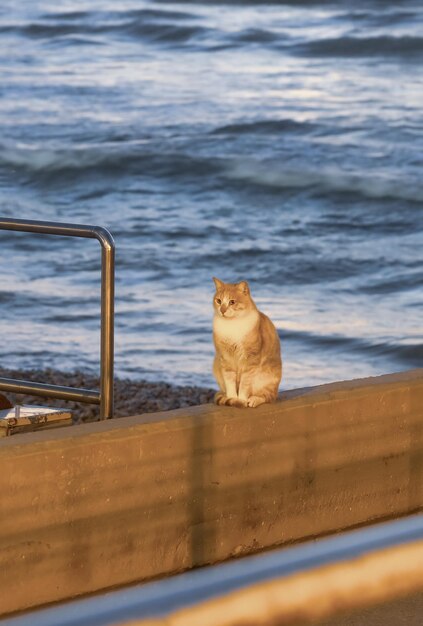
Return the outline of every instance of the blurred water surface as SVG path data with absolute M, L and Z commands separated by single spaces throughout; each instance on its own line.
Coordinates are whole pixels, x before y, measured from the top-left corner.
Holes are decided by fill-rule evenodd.
M 423 120 L 423 3 L 417 2 L 212 1 L 196 2 L 124 0 L 4 1 L 0 4 L 0 213 L 5 216 L 101 224 L 111 229 L 117 243 L 116 368 L 118 375 L 196 384 L 212 384 L 211 298 L 213 274 L 226 281 L 248 279 L 259 307 L 273 318 L 283 342 L 285 388 L 422 366 Z M 97 242 L 0 233 L 0 364 L 20 367 L 97 368 L 99 356 L 99 248 Z

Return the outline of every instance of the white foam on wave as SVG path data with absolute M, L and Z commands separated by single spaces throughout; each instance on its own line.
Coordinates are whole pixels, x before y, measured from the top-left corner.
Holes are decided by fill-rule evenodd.
M 99 165 L 106 164 L 114 158 L 112 152 L 103 146 L 102 147 L 90 146 L 80 146 L 69 148 L 62 148 L 53 146 L 49 147 L 43 146 L 36 144 L 23 144 L 21 143 L 14 146 L 0 145 L 0 165 L 35 172 L 52 172 L 67 169 L 81 169 L 100 166 Z
M 268 162 L 238 159 L 230 163 L 225 175 L 229 180 L 244 181 L 256 185 L 276 189 L 314 189 L 321 193 L 341 193 L 356 194 L 373 199 L 395 199 L 421 203 L 423 199 L 423 184 L 401 177 L 397 174 L 382 173 L 377 171 L 371 172 L 360 171 L 348 172 L 334 166 L 323 166 L 319 168 L 295 167 L 286 167 L 275 161 Z

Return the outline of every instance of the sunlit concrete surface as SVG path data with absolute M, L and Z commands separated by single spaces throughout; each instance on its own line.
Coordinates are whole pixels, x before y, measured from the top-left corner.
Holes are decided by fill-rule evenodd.
M 423 593 L 423 541 L 412 544 L 402 545 L 360 555 L 355 558 L 297 573 L 287 577 L 277 578 L 249 586 L 196 605 L 186 607 L 165 616 L 122 623 L 122 626 L 238 626 L 254 625 L 271 626 L 277 625 L 293 626 L 319 623 L 320 618 L 330 617 L 344 613 L 343 620 L 355 618 L 367 608 L 374 610 L 383 606 L 385 602 L 391 604 L 400 601 L 399 616 L 405 611 L 404 599 Z
M 400 516 L 423 508 L 423 370 L 323 386 L 284 393 L 279 402 L 252 410 L 210 405 L 108 421 L 49 432 L 18 435 L 0 441 L 0 481 L 2 517 L 0 528 L 0 588 L 8 592 L 0 596 L 0 610 L 3 614 L 180 571 L 366 523 L 373 520 Z
M 396 608 L 400 616 L 410 615 L 419 602 L 420 596 L 415 594 L 405 603 L 403 598 L 418 590 L 423 590 L 423 514 L 389 522 L 375 524 L 327 538 L 268 551 L 263 554 L 237 559 L 227 563 L 198 569 L 154 582 L 135 585 L 124 589 L 98 594 L 89 598 L 62 603 L 49 608 L 31 611 L 21 615 L 0 620 L 3 626 L 107 626 L 128 624 L 128 620 L 138 619 L 137 624 L 153 624 L 157 626 L 235 626 L 248 623 L 267 625 L 282 624 L 315 623 L 319 618 L 342 614 L 336 623 L 340 626 L 344 620 L 357 619 L 359 615 L 384 615 L 382 603 Z
M 416 594 L 374 606 L 345 615 L 338 616 L 328 620 L 324 620 L 317 622 L 316 626 L 421 626 L 423 619 L 423 591 Z

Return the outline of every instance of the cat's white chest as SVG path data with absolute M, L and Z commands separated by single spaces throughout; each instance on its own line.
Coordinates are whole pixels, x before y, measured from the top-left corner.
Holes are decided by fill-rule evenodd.
M 242 318 L 236 318 L 230 319 L 215 315 L 213 322 L 213 331 L 217 340 L 228 342 L 234 344 L 240 343 L 253 329 L 256 325 L 258 320 L 258 314 L 252 313 Z

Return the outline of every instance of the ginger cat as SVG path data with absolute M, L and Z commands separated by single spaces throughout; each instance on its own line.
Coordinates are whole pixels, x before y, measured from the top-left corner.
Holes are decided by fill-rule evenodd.
M 280 342 L 276 328 L 268 317 L 258 310 L 250 294 L 248 283 L 244 281 L 234 284 L 225 283 L 213 277 L 216 288 L 214 299 L 213 337 L 216 351 L 213 372 L 220 388 L 215 397 L 216 404 L 233 406 L 256 407 L 264 403 L 276 401 L 279 385 L 282 375 L 282 368 Z

